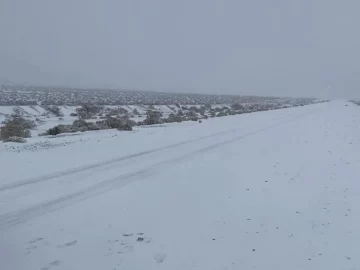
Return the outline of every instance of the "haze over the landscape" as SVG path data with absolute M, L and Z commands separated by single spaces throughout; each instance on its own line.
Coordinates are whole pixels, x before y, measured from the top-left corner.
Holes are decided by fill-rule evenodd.
M 360 38 L 358 34 L 360 2 L 355 0 L 339 1 L 334 0 L 302 1 L 279 0 L 269 1 L 252 1 L 184 0 L 180 1 L 160 0 L 125 0 L 119 1 L 73 0 L 50 1 L 46 0 L 0 0 L 0 81 L 46 85 L 60 85 L 85 87 L 117 87 L 123 89 L 134 89 L 181 92 L 291 96 L 312 96 L 324 98 L 359 98 L 360 75 L 360 53 Z
M 0 270 L 11 270 L 195 270 L 275 269 L 280 270 L 360 270 L 359 242 L 360 234 L 360 69 L 359 0 L 35 0 L 0 0 Z

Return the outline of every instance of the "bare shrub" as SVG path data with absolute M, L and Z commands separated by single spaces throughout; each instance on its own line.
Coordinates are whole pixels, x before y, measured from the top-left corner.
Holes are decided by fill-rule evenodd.
M 222 111 L 220 112 L 215 116 L 218 117 L 222 117 L 230 115 L 229 114 L 229 113 Z
M 172 113 L 168 116 L 168 118 L 164 120 L 165 122 L 170 123 L 175 123 L 173 122 L 181 123 L 183 121 L 183 117 L 177 114 L 178 115 L 176 115 Z
M 57 117 L 63 117 L 64 115 L 59 107 L 55 105 L 50 105 L 48 106 L 44 106 L 44 109 L 51 114 Z
M 177 115 L 180 116 L 184 116 L 184 114 L 182 110 L 178 110 Z
M 146 119 L 141 123 L 144 125 L 148 125 L 161 124 L 163 123 L 163 119 L 161 119 L 162 115 L 162 112 L 152 110 L 148 110 L 146 114 Z
M 196 119 L 193 121 L 197 121 L 197 115 L 195 111 L 187 111 L 185 115 L 188 120 L 191 120 Z
M 27 140 L 21 137 L 13 136 L 14 137 L 10 137 L 4 140 L 4 142 L 12 142 L 21 143 L 25 143 L 26 141 Z
M 13 108 L 13 114 L 12 112 L 11 117 L 20 117 L 24 116 L 25 113 L 24 109 L 20 108 L 22 107 L 16 106 L 17 107 Z
M 125 108 L 119 107 L 115 108 L 106 108 L 105 111 L 108 116 L 123 115 L 128 115 L 129 112 Z
M 89 119 L 93 117 L 95 115 L 100 113 L 105 109 L 103 108 L 105 107 L 90 103 L 86 103 L 88 104 L 83 104 L 81 108 L 77 108 L 76 111 L 80 119 Z
M 55 126 L 55 127 L 48 129 L 49 130 L 45 133 L 48 133 L 45 135 L 56 135 L 61 133 L 61 128 L 60 130 L 59 126 Z
M 126 117 L 121 117 L 115 118 L 111 117 L 107 117 L 106 120 L 101 121 L 97 121 L 96 123 L 91 122 L 87 122 L 82 119 L 75 120 L 72 125 L 59 125 L 49 129 L 41 135 L 55 135 L 63 133 L 83 132 L 88 131 L 102 130 L 109 129 L 128 130 L 132 130 L 132 127 L 136 124 L 134 121 L 130 120 Z
M 231 105 L 231 108 L 234 110 L 243 110 L 244 108 L 244 106 L 238 103 L 235 103 Z
M 130 120 L 128 117 L 119 117 L 115 118 L 111 117 L 108 117 L 104 122 L 105 125 L 109 128 L 115 128 L 119 130 L 132 130 L 132 126 L 136 125 L 135 121 Z
M 30 129 L 35 127 L 36 125 L 34 121 L 28 120 L 21 117 L 16 117 L 12 118 L 9 118 L 2 123 L 5 125 L 0 128 L 0 139 L 4 141 L 6 141 L 13 137 L 27 138 L 32 136 L 30 134 Z

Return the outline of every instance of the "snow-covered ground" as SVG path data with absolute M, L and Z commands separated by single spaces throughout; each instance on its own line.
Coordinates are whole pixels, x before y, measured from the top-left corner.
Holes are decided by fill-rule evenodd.
M 210 119 L 202 123 L 192 122 L 134 129 L 132 132 L 107 131 L 91 132 L 56 138 L 33 138 L 26 144 L 0 144 L 0 268 L 5 270 L 20 269 L 64 270 L 133 269 L 285 269 L 360 269 L 359 245 L 360 237 L 360 108 L 343 100 L 309 106 Z M 47 143 L 58 147 L 37 147 Z

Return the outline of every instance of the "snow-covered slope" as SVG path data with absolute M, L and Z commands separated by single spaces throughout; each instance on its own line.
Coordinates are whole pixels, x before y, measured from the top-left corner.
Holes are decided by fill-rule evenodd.
M 71 116 L 72 113 L 76 113 L 76 109 L 82 106 L 58 106 L 58 107 L 63 115 L 64 116 L 60 118 L 55 116 L 46 111 L 43 106 L 35 105 L 33 106 L 0 106 L 0 123 L 6 119 L 6 116 L 13 114 L 15 109 L 19 110 L 24 117 L 31 120 L 39 119 L 43 122 L 30 132 L 34 138 L 48 129 L 61 124 L 72 124 L 74 120 L 78 120 L 78 116 Z M 130 112 L 135 109 L 138 111 L 139 115 L 131 118 L 132 120 L 136 121 L 142 121 L 146 116 L 146 111 L 148 110 L 148 106 L 142 105 L 131 105 L 113 106 L 109 105 L 104 107 L 109 109 L 118 108 L 124 108 Z M 157 105 L 153 108 L 162 112 L 164 117 L 166 117 L 173 112 L 171 108 L 176 106 Z M 95 120 L 88 120 L 91 121 L 97 121 Z
M 37 122 L 38 125 L 30 131 L 33 138 L 47 131 L 48 129 L 61 124 L 66 125 L 72 124 L 72 123 L 79 118 L 76 116 L 71 116 L 71 114 L 76 113 L 76 109 L 80 108 L 82 106 L 57 106 L 63 115 L 62 117 L 55 116 L 44 109 L 44 107 L 37 105 L 32 106 L 0 106 L 0 127 L 7 116 L 14 114 L 14 111 L 19 111 L 21 115 L 27 119 L 32 120 L 40 120 L 41 122 Z M 139 115 L 133 115 L 129 118 L 136 122 L 143 121 L 146 117 L 146 113 L 149 108 L 159 111 L 162 113 L 163 118 L 167 118 L 170 114 L 176 112 L 179 108 L 175 105 L 153 105 L 150 107 L 147 105 L 126 105 L 116 106 L 108 105 L 103 108 L 109 109 L 122 108 L 126 110 L 131 114 L 132 111 L 136 109 Z M 227 104 L 218 104 L 213 106 L 213 108 L 224 107 L 231 107 Z M 92 121 L 94 122 L 100 120 L 98 116 L 92 119 L 86 121 Z M 201 105 L 197 105 L 194 107 L 201 107 Z M 290 104 L 283 104 L 285 107 Z
M 160 127 L 137 128 L 132 132 L 104 131 L 51 139 L 51 143 L 60 146 L 29 151 L 30 143 L 19 149 L 0 148 L 0 245 L 1 269 L 185 269 L 359 269 L 358 243 L 360 238 L 360 159 L 359 155 L 360 131 L 360 108 L 343 100 L 328 103 L 207 120 L 200 124 L 196 122 L 168 125 Z

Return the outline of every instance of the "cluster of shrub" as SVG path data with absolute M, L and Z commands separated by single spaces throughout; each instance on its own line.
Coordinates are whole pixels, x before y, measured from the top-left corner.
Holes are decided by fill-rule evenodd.
M 41 135 L 55 135 L 63 133 L 81 132 L 88 131 L 100 130 L 109 129 L 114 129 L 127 131 L 131 131 L 135 125 L 148 125 L 161 124 L 167 122 L 167 119 L 162 119 L 162 112 L 149 110 L 147 113 L 146 119 L 137 123 L 130 119 L 129 115 L 119 115 L 113 116 L 108 114 L 105 116 L 99 118 L 105 118 L 104 120 L 100 120 L 95 122 L 91 122 L 87 121 L 81 117 L 70 125 L 59 125 L 49 129 Z M 170 119 L 169 122 L 181 122 L 182 120 L 176 118 L 172 120 L 172 116 L 169 116 Z M 87 114 L 88 119 L 94 118 L 94 116 Z
M 128 130 L 126 131 L 132 130 L 132 128 L 136 123 L 128 118 L 124 117 L 107 117 L 107 119 L 94 122 L 88 122 L 83 119 L 79 119 L 74 121 L 71 125 L 59 125 L 49 129 L 44 133 L 39 135 L 57 135 L 63 133 L 68 133 L 89 131 L 109 129 Z
M 226 106 L 213 108 L 209 105 L 204 105 L 199 107 L 191 106 L 190 107 L 177 105 L 178 109 L 176 112 L 170 114 L 167 118 L 163 118 L 163 113 L 155 109 L 155 107 L 150 105 L 146 114 L 146 118 L 142 121 L 136 122 L 130 119 L 130 118 L 141 114 L 135 109 L 129 113 L 129 111 L 121 107 L 115 108 L 104 108 L 103 106 L 87 103 L 76 109 L 76 113 L 70 115 L 80 118 L 69 125 L 58 125 L 46 131 L 43 135 L 56 135 L 62 133 L 78 132 L 107 129 L 130 130 L 135 126 L 153 125 L 157 124 L 181 122 L 186 121 L 197 121 L 201 122 L 201 119 L 206 119 L 209 117 L 221 117 L 230 115 L 234 115 L 259 111 L 271 110 L 279 108 L 274 104 L 259 104 L 247 106 L 246 107 L 238 103 L 232 104 L 230 108 Z M 102 120 L 94 122 L 88 122 L 84 120 L 97 119 L 97 115 Z
M 179 123 L 183 121 L 197 121 L 201 122 L 201 119 L 206 119 L 209 117 L 219 117 L 261 111 L 277 109 L 280 105 L 272 104 L 258 104 L 247 106 L 246 107 L 238 103 L 232 104 L 230 108 L 226 106 L 213 108 L 209 105 L 204 105 L 199 107 L 191 106 L 190 107 L 177 105 L 178 109 L 171 113 L 167 118 L 163 118 L 163 112 L 156 110 L 154 106 L 149 106 L 146 114 L 146 118 L 142 121 L 136 122 L 130 119 L 141 114 L 135 109 L 131 112 L 121 107 L 113 108 L 105 108 L 104 106 L 88 103 L 76 109 L 76 113 L 69 115 L 79 118 L 69 125 L 59 125 L 49 129 L 41 135 L 57 135 L 63 133 L 68 133 L 110 129 L 126 130 L 127 131 L 132 130 L 135 125 L 141 126 L 168 123 Z M 20 109 L 14 109 L 14 114 L 12 115 L 2 123 L 3 125 L 0 129 L 0 140 L 7 141 L 24 142 L 26 138 L 30 137 L 30 130 L 36 126 L 36 122 L 24 118 Z M 47 114 L 51 114 L 60 118 L 64 116 L 59 107 L 54 105 L 44 106 Z M 101 119 L 97 121 L 85 121 L 90 119 Z M 353 101 L 355 104 L 360 105 L 360 102 Z
M 63 117 L 64 115 L 59 107 L 55 105 L 48 105 L 43 107 L 44 108 L 46 112 L 45 114 L 49 114 L 53 115 L 57 117 Z
M 49 129 L 44 133 L 39 135 L 57 135 L 63 133 L 68 133 L 110 129 L 115 129 L 129 131 L 136 125 L 150 125 L 177 122 L 181 122 L 185 120 L 190 120 L 197 121 L 198 117 L 194 111 L 198 112 L 198 108 L 194 107 L 188 112 L 184 114 L 180 109 L 177 114 L 170 114 L 168 118 L 163 118 L 162 112 L 156 110 L 152 107 L 147 111 L 145 119 L 137 123 L 129 118 L 141 114 L 135 109 L 130 113 L 125 109 L 120 107 L 111 109 L 92 104 L 85 104 L 81 107 L 77 108 L 76 113 L 71 115 L 79 118 L 69 125 L 61 124 Z M 26 142 L 25 138 L 31 137 L 31 133 L 30 130 L 36 127 L 37 123 L 35 121 L 26 119 L 21 112 L 16 107 L 13 114 L 3 121 L 0 130 L 0 140 L 7 142 Z M 46 116 L 50 114 L 59 117 L 60 120 L 64 115 L 58 106 L 53 105 L 51 106 L 44 106 Z M 94 119 L 98 119 L 97 114 L 101 120 L 94 122 L 85 120 Z M 203 116 L 205 110 L 201 110 Z

